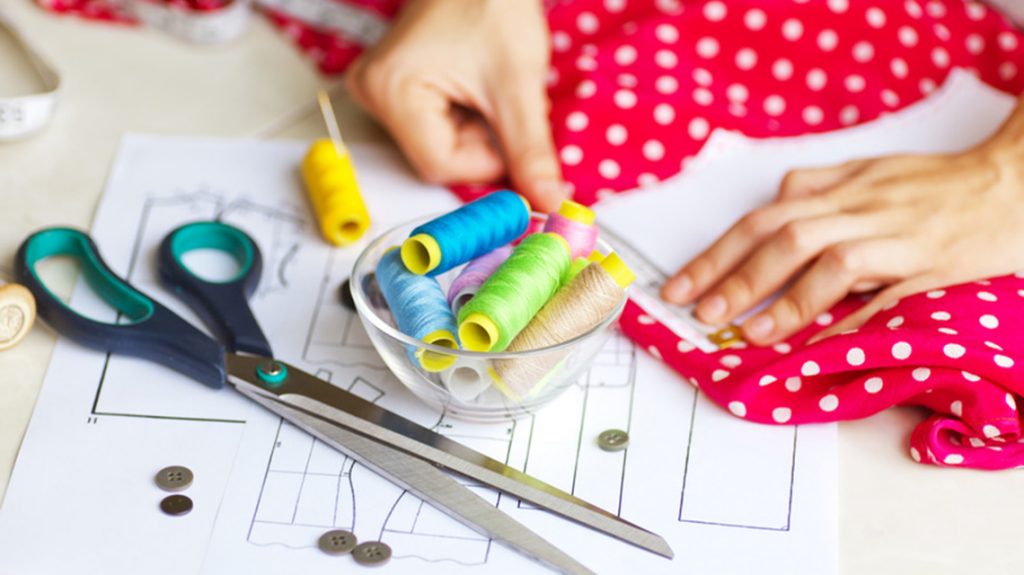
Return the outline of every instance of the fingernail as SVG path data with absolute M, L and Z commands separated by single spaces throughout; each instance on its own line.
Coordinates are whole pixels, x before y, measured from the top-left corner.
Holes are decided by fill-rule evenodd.
M 725 298 L 719 294 L 701 301 L 698 306 L 697 312 L 701 319 L 706 323 L 714 323 L 726 313 L 727 305 Z
M 692 281 L 688 275 L 682 275 L 674 279 L 667 284 L 665 290 L 665 299 L 678 303 L 687 300 L 693 287 Z
M 775 323 L 773 319 L 770 315 L 762 315 L 754 318 L 747 322 L 743 329 L 751 339 L 760 340 L 767 340 L 771 335 L 775 328 Z

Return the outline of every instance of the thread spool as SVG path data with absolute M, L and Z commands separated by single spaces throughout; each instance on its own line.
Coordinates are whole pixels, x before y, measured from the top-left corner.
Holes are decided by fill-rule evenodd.
M 398 248 L 391 248 L 379 261 L 376 270 L 376 280 L 400 331 L 430 344 L 456 349 L 458 345 L 456 324 L 442 289 L 435 279 L 411 273 L 404 267 Z M 456 356 L 414 348 L 411 353 L 426 371 L 438 372 L 448 368 L 454 363 Z
M 465 403 L 471 402 L 491 387 L 493 379 L 489 372 L 486 361 L 459 357 L 452 366 L 440 374 L 442 384 L 455 400 Z
M 510 256 L 481 287 L 474 297 L 460 309 L 459 317 L 459 336 L 465 348 L 474 351 L 502 351 L 554 294 L 560 286 L 570 267 L 569 247 L 564 238 L 551 232 L 529 235 L 515 248 Z
M 36 310 L 34 297 L 28 289 L 19 284 L 0 281 L 0 351 L 12 348 L 24 338 L 30 330 L 35 320 Z
M 437 275 L 470 261 L 513 241 L 525 232 L 529 223 L 529 204 L 525 198 L 511 191 L 504 190 L 492 193 L 424 224 L 414 229 L 402 246 L 402 259 L 408 269 L 417 274 Z
M 558 211 L 549 215 L 544 227 L 544 232 L 557 233 L 567 240 L 571 249 L 572 258 L 588 257 L 594 250 L 598 236 L 598 229 L 594 224 L 595 216 L 594 212 L 585 206 L 570 200 L 564 200 Z
M 370 217 L 360 192 L 351 158 L 347 150 L 339 150 L 330 139 L 318 139 L 311 147 L 302 161 L 301 172 L 322 236 L 333 245 L 344 246 L 357 242 L 366 232 L 370 225 Z
M 457 315 L 462 306 L 469 301 L 487 279 L 506 261 L 513 251 L 511 246 L 505 245 L 470 262 L 466 266 L 453 281 L 448 292 L 448 301 L 453 313 Z
M 507 351 L 516 352 L 547 347 L 570 340 L 591 331 L 609 316 L 620 304 L 627 288 L 637 277 L 614 252 L 599 262 L 592 262 L 546 304 L 510 344 Z M 494 369 L 500 381 L 499 389 L 513 397 L 521 397 L 537 392 L 570 350 L 561 349 L 526 359 L 494 360 Z

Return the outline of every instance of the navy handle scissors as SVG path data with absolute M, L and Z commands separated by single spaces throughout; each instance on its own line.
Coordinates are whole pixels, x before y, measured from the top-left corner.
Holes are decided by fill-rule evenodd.
M 662 538 L 595 506 L 477 452 L 273 357 L 269 344 L 247 302 L 259 283 L 262 267 L 260 252 L 254 241 L 241 230 L 221 222 L 196 222 L 174 229 L 159 247 L 159 273 L 162 284 L 187 302 L 220 341 L 210 337 L 112 272 L 102 259 L 93 241 L 83 232 L 67 228 L 46 228 L 26 238 L 15 257 L 19 280 L 35 295 L 39 316 L 60 333 L 81 344 L 107 352 L 136 356 L 157 362 L 213 388 L 230 387 L 377 472 L 475 530 L 564 573 L 592 573 L 587 567 L 481 498 L 440 468 L 448 469 L 644 549 L 671 558 L 673 552 Z M 68 256 L 80 262 L 84 277 L 92 290 L 128 320 L 124 323 L 106 323 L 83 316 L 55 296 L 37 274 L 37 264 L 51 256 Z M 240 267 L 234 276 L 222 282 L 203 279 L 186 265 L 184 255 L 198 249 L 213 249 L 232 256 Z

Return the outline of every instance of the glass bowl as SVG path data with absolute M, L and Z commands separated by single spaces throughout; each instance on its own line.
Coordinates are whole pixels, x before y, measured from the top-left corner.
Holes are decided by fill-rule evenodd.
M 374 239 L 357 258 L 351 274 L 350 286 L 357 313 L 373 345 L 387 366 L 404 385 L 425 402 L 459 418 L 485 422 L 508 420 L 531 414 L 558 396 L 582 374 L 610 336 L 626 302 L 625 295 L 611 313 L 592 329 L 578 337 L 553 346 L 518 352 L 476 352 L 428 344 L 400 332 L 376 283 L 375 269 L 383 253 L 396 246 L 400 246 L 414 228 L 437 216 L 430 216 L 397 226 Z M 445 293 L 463 265 L 436 276 Z M 542 228 L 545 215 L 531 214 L 531 230 Z M 613 249 L 599 238 L 597 250 L 606 255 Z

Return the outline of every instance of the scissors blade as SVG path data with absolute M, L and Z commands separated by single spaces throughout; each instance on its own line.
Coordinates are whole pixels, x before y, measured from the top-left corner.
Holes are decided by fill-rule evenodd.
M 609 512 L 478 452 L 283 362 L 255 356 L 228 354 L 226 360 L 231 381 L 240 391 L 261 394 L 338 424 L 425 460 L 476 480 L 574 521 L 665 557 L 673 558 L 673 551 L 662 537 L 624 520 Z M 256 368 L 268 361 L 277 361 L 287 367 L 289 376 L 286 380 L 272 387 L 263 384 L 256 374 Z
M 539 535 L 532 531 L 479 496 L 437 467 L 424 460 L 344 428 L 320 416 L 290 406 L 275 399 L 253 391 L 239 389 L 242 393 L 263 406 L 415 495 L 472 529 L 560 572 L 572 575 L 595 575 L 592 571 Z

